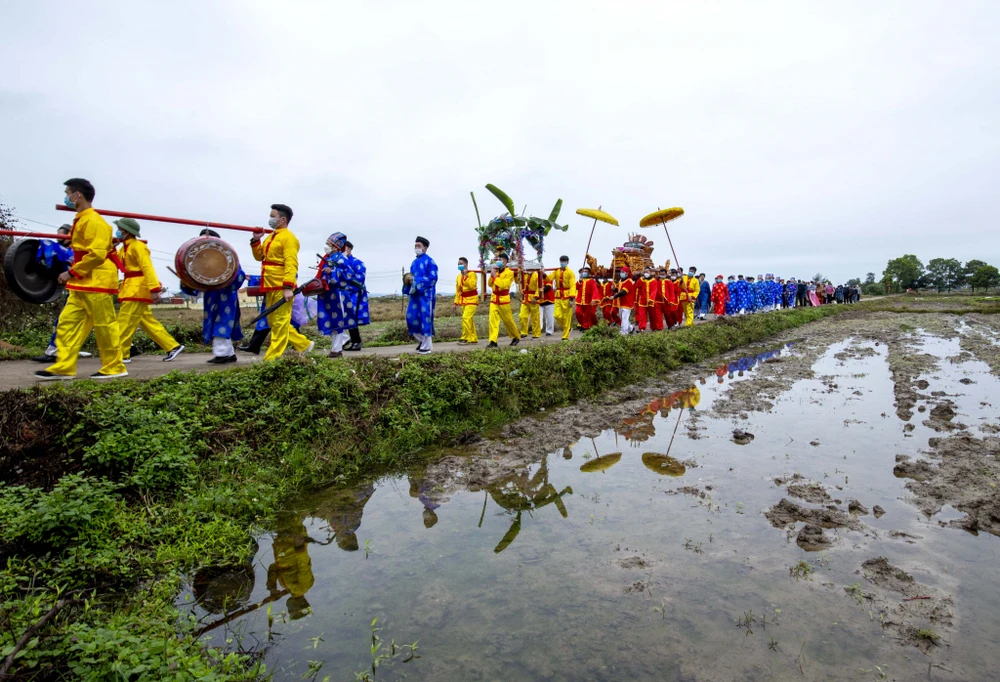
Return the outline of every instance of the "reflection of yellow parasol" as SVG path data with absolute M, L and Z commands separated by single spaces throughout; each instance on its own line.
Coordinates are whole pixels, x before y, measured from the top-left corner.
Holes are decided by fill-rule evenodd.
M 656 224 L 662 224 L 664 228 L 675 262 L 678 268 L 680 267 L 666 224 L 668 222 L 684 215 L 684 209 L 679 207 L 672 207 L 674 208 L 662 209 L 650 214 L 641 219 L 639 225 L 643 228 L 649 227 Z
M 680 462 L 671 456 L 650 452 L 642 454 L 641 461 L 649 469 L 659 474 L 675 477 L 683 476 L 687 468 Z
M 580 467 L 581 472 L 591 473 L 590 472 L 604 471 L 620 461 L 622 457 L 622 453 L 613 453 L 606 455 L 597 457 L 587 462 Z
M 589 250 L 594 232 L 598 221 L 617 226 L 619 225 L 618 220 L 609 214 L 605 212 L 600 207 L 596 209 L 581 208 L 576 210 L 576 214 L 595 219 L 588 241 L 584 262 L 586 265 L 586 256 L 589 255 Z

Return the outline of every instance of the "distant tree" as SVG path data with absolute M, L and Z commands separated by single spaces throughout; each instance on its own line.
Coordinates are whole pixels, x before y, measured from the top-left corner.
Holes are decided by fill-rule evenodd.
M 923 263 L 914 255 L 908 254 L 889 261 L 883 275 L 893 283 L 893 288 L 904 290 L 908 288 L 917 288 L 925 271 Z
M 964 268 L 959 260 L 952 258 L 948 259 L 940 258 L 930 260 L 927 266 L 927 274 L 926 278 L 929 285 L 936 287 L 939 292 L 945 289 L 949 290 L 964 283 Z
M 874 272 L 870 272 L 866 274 L 864 284 L 874 284 L 876 281 L 876 276 Z
M 861 284 L 861 280 L 858 278 L 854 278 L 847 280 L 846 285 L 849 286 L 858 286 Z
M 869 283 L 862 284 L 862 293 L 869 296 L 878 295 L 885 295 L 887 292 L 885 284 L 881 282 L 873 282 Z
M 986 262 L 974 259 L 967 262 L 963 268 L 965 279 L 971 286 L 971 279 L 978 269 L 988 264 Z M 975 287 L 974 284 L 972 287 L 974 292 Z
M 989 288 L 1000 285 L 1000 271 L 995 266 L 987 265 L 980 266 L 969 280 L 973 287 L 979 287 L 988 292 Z
M 813 281 L 818 282 L 824 282 L 825 280 L 824 275 L 821 273 L 817 272 L 813 277 Z

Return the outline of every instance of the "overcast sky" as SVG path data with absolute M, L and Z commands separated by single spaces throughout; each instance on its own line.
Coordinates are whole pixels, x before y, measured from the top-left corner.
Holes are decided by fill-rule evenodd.
M 483 220 L 503 211 L 483 185 L 494 182 L 533 214 L 545 216 L 558 197 L 571 230 L 548 239 L 546 265 L 554 265 L 563 252 L 582 262 L 590 226 L 574 209 L 602 205 L 622 226 L 598 226 L 591 251 L 602 264 L 644 215 L 660 207 L 683 206 L 687 213 L 670 230 L 682 264 L 717 273 L 808 277 L 819 271 L 836 281 L 883 270 L 888 259 L 905 253 L 1000 262 L 997 217 L 1000 212 L 1000 1 L 668 2 L 273 2 L 11 2 L 0 3 L 0 121 L 4 161 L 0 168 L 0 200 L 25 218 L 57 225 L 71 216 L 54 211 L 67 177 L 84 176 L 97 186 L 96 207 L 244 224 L 265 224 L 271 202 L 292 205 L 304 271 L 331 232 L 345 231 L 370 271 L 370 291 L 398 291 L 400 267 L 410 265 L 414 235 L 425 235 L 442 270 L 442 290 L 453 290 L 456 257 L 476 258 L 475 216 L 468 191 L 475 190 Z M 163 281 L 176 283 L 165 268 L 179 244 L 197 233 L 195 228 L 149 223 L 143 225 Z M 243 233 L 229 233 L 248 272 L 257 271 Z M 658 263 L 670 255 L 662 230 L 651 229 Z

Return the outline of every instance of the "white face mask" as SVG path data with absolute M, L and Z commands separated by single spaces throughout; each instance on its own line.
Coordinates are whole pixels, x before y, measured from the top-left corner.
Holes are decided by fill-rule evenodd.
M 416 247 L 414 250 L 416 256 L 418 257 L 424 254 L 424 249 L 422 248 Z
M 328 243 L 325 247 L 325 253 L 328 254 L 332 253 L 334 249 L 332 248 L 334 247 L 329 244 Z
M 279 219 L 274 217 L 272 217 L 268 219 L 268 225 L 270 228 L 274 228 L 277 226 Z

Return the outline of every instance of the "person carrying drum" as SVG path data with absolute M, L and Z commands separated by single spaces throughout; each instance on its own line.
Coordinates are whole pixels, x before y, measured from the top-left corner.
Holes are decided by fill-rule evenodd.
M 113 296 L 118 293 L 118 268 L 108 257 L 114 254 L 111 226 L 91 207 L 96 191 L 90 182 L 81 178 L 71 178 L 65 182 L 64 205 L 76 210 L 70 237 L 73 259 L 72 267 L 57 277 L 69 292 L 66 304 L 59 316 L 56 337 L 57 356 L 56 363 L 34 374 L 43 381 L 72 379 L 76 374 L 78 353 L 91 330 L 95 332 L 102 365 L 99 371 L 90 376 L 94 379 L 108 379 L 129 376 L 121 357 L 119 329 L 114 308 Z
M 73 254 L 70 244 L 71 225 L 65 224 L 56 229 L 60 238 L 56 240 L 43 240 L 39 242 L 36 258 L 39 264 L 51 271 L 63 272 L 72 266 Z M 47 348 L 43 355 L 32 358 L 33 361 L 51 364 L 56 361 L 56 348 L 55 343 L 58 318 L 66 299 L 65 294 L 60 297 L 58 308 L 53 325 L 53 331 Z M 91 354 L 81 352 L 79 357 L 89 357 Z
M 122 363 L 131 363 L 130 352 L 133 337 L 139 326 L 162 349 L 168 352 L 163 362 L 172 361 L 186 348 L 177 342 L 153 315 L 150 307 L 152 303 L 160 301 L 160 294 L 163 290 L 152 264 L 149 248 L 139 239 L 140 225 L 135 219 L 122 218 L 113 222 L 118 229 L 116 237 L 121 241 L 117 254 L 124 267 L 124 275 L 118 295 L 120 306 L 118 317 L 121 339 Z
M 213 357 L 206 362 L 209 364 L 226 364 L 238 362 L 232 342 L 243 338 L 243 332 L 240 323 L 240 307 L 238 295 L 239 289 L 246 280 L 246 275 L 240 266 L 234 280 L 225 288 L 213 291 L 200 292 L 181 285 L 182 292 L 193 297 L 203 292 L 204 317 L 203 322 L 203 343 L 212 347 Z M 221 238 L 218 232 L 206 228 L 199 233 L 199 237 L 208 237 Z
M 274 231 L 262 240 L 263 230 L 255 232 L 250 242 L 255 260 L 261 262 L 261 291 L 265 294 L 266 306 L 271 306 L 283 299 L 286 304 L 279 307 L 267 317 L 271 332 L 271 341 L 264 358 L 265 361 L 279 359 L 289 344 L 298 352 L 309 353 L 316 344 L 291 327 L 292 301 L 297 278 L 299 241 L 287 226 L 293 216 L 292 209 L 285 204 L 272 204 L 268 224 Z
M 353 280 L 357 285 L 347 289 L 346 309 L 351 319 L 348 331 L 351 343 L 343 348 L 347 351 L 361 351 L 362 343 L 359 327 L 369 325 L 371 321 L 370 316 L 368 294 L 366 287 L 366 267 L 363 261 L 353 255 L 353 245 L 349 240 L 344 243 L 343 253 L 347 262 L 353 271 Z

